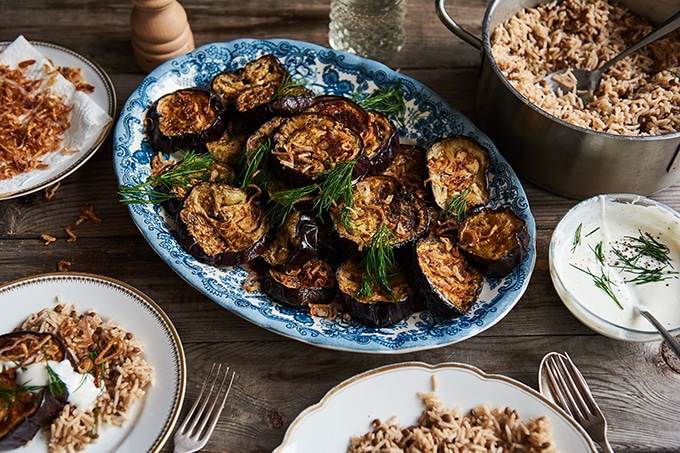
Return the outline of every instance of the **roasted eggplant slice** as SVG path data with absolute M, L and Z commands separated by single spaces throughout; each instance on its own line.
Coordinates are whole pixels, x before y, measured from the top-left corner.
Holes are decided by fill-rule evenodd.
M 41 428 L 50 424 L 63 408 L 67 402 L 68 394 L 66 390 L 58 394 L 54 394 L 47 388 L 31 391 L 16 384 L 16 367 L 3 367 L 0 376 L 0 442 L 0 451 L 11 450 L 22 446 L 32 439 Z M 18 331 L 0 336 L 0 363 L 10 363 L 23 366 L 48 360 L 61 361 L 68 357 L 66 348 L 60 340 L 50 334 L 26 331 Z
M 177 216 L 177 229 L 176 233 L 178 241 L 188 253 L 205 263 L 217 266 L 230 266 L 248 262 L 259 256 L 266 248 L 271 236 L 264 210 L 259 201 L 259 193 L 251 194 L 233 185 L 222 183 L 202 182 L 195 186 L 184 200 Z
M 418 285 L 425 303 L 433 314 L 446 317 L 450 317 L 468 313 L 474 303 L 477 299 L 483 284 L 483 276 L 480 271 L 469 263 L 465 256 L 453 242 L 447 238 L 427 238 L 417 241 L 415 249 L 415 255 L 418 268 Z
M 427 152 L 427 165 L 430 177 L 431 188 L 435 201 L 440 208 L 447 210 L 450 204 L 459 197 L 464 196 L 467 210 L 487 204 L 490 198 L 487 179 L 487 173 L 490 163 L 488 152 L 473 139 L 465 136 L 454 136 L 434 143 Z
M 303 86 L 291 82 L 290 74 L 274 55 L 268 54 L 255 60 L 236 70 L 223 72 L 215 76 L 211 83 L 212 90 L 218 94 L 225 104 L 233 107 L 238 112 L 248 112 L 251 119 L 257 118 L 264 120 L 276 116 L 291 116 L 304 110 L 312 104 L 314 97 L 311 91 Z
M 402 320 L 414 312 L 414 293 L 400 271 L 389 279 L 390 293 L 376 284 L 370 284 L 370 294 L 359 295 L 364 277 L 363 271 L 355 261 L 347 260 L 336 270 L 336 278 L 343 308 L 357 322 L 367 326 L 377 328 L 390 326 Z
M 358 133 L 361 137 L 364 149 L 369 165 L 367 172 L 371 174 L 379 174 L 387 168 L 399 151 L 399 140 L 396 128 L 386 116 L 376 111 L 366 111 L 358 104 L 350 99 L 339 96 L 328 95 L 317 97 L 313 105 L 306 112 L 328 115 L 338 120 Z
M 334 297 L 336 293 L 336 280 L 332 266 L 315 258 L 302 264 L 288 266 L 282 269 L 270 268 L 264 274 L 262 280 L 262 291 L 276 301 L 289 306 L 298 307 L 308 307 L 312 305 L 329 303 Z
M 262 258 L 268 265 L 276 267 L 281 267 L 293 265 L 300 265 L 317 256 L 319 227 L 315 218 L 305 213 L 294 211 L 286 218 L 283 225 L 277 229 L 276 234 L 267 248 L 262 254 Z
M 415 192 L 422 199 L 427 200 L 432 198 L 429 190 L 427 189 L 426 182 L 429 176 L 426 164 L 426 152 L 424 148 L 416 145 L 407 145 L 401 144 L 398 152 L 390 166 L 381 174 L 394 177 L 404 185 Z
M 349 256 L 359 257 L 365 249 L 372 244 L 373 237 L 382 225 L 391 231 L 389 242 L 395 250 L 403 249 L 419 238 L 427 234 L 430 220 L 428 209 L 423 200 L 407 189 L 394 178 L 390 176 L 377 175 L 365 177 L 355 184 L 353 190 L 353 204 L 349 208 L 344 202 L 330 211 L 341 246 Z
M 528 251 L 529 235 L 526 223 L 509 208 L 496 210 L 492 209 L 483 209 L 467 217 L 463 222 L 459 230 L 459 245 L 473 263 L 481 268 L 485 276 L 493 278 L 502 278 L 509 274 L 524 257 Z
M 179 150 L 198 150 L 203 149 L 206 143 L 221 138 L 226 128 L 226 115 L 224 106 L 221 100 L 212 92 L 196 89 L 181 89 L 163 96 L 152 104 L 145 118 L 146 133 L 153 149 L 158 152 L 169 153 Z
M 295 185 L 303 185 L 320 182 L 330 170 L 340 163 L 360 160 L 363 150 L 363 143 L 360 136 L 353 130 L 331 116 L 312 113 L 301 113 L 286 120 L 278 129 L 274 135 L 272 153 L 276 172 L 281 179 Z M 355 177 L 366 171 L 366 167 L 356 163 L 355 168 Z

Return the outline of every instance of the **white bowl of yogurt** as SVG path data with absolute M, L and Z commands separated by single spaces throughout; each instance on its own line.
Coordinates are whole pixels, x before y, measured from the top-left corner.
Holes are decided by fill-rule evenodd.
M 631 194 L 605 194 L 586 199 L 572 208 L 558 224 L 552 236 L 549 251 L 550 274 L 559 297 L 574 316 L 591 329 L 610 338 L 629 341 L 650 341 L 662 339 L 657 330 L 633 308 L 637 306 L 647 308 L 674 336 L 680 334 L 680 214 L 669 206 L 643 196 Z

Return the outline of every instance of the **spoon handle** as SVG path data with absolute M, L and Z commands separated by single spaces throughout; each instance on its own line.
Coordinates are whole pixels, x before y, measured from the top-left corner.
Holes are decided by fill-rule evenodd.
M 635 44 L 628 48 L 612 59 L 600 67 L 598 71 L 603 72 L 618 61 L 654 41 L 662 37 L 671 32 L 680 26 L 680 11 L 679 11 L 656 28 Z
M 663 326 L 652 314 L 645 310 L 638 310 L 638 312 L 654 325 L 673 350 L 677 357 L 680 358 L 680 344 L 675 337 L 666 330 Z

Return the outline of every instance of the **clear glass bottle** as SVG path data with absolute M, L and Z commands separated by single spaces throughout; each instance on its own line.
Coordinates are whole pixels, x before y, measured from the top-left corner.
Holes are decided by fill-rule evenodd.
M 378 60 L 384 60 L 390 58 L 404 46 L 405 37 L 406 0 L 331 0 L 329 34 L 329 44 L 334 49 L 347 51 L 363 57 Z

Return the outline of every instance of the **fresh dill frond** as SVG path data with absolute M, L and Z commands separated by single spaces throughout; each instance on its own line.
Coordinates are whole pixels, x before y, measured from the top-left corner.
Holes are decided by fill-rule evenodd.
M 49 391 L 52 396 L 58 396 L 66 393 L 66 387 L 64 383 L 59 376 L 50 366 L 48 362 L 45 362 L 48 378 L 48 387 Z
M 39 391 L 44 387 L 40 386 L 36 386 L 23 385 L 15 387 L 6 387 L 0 386 L 0 409 L 12 407 L 17 401 L 20 393 L 34 393 Z
M 581 222 L 576 229 L 574 235 L 572 242 L 572 246 L 571 250 L 572 254 L 576 249 L 581 243 L 582 237 L 582 231 L 583 225 Z
M 623 239 L 627 241 L 625 248 L 628 253 L 614 246 L 613 251 L 619 261 L 614 267 L 616 267 L 627 273 L 633 274 L 635 277 L 624 281 L 637 284 L 643 284 L 662 281 L 676 276 L 678 272 L 674 271 L 670 256 L 670 249 L 665 245 L 656 240 L 648 233 L 644 233 L 641 230 L 638 237 L 627 236 Z
M 122 197 L 121 202 L 125 204 L 135 204 L 160 203 L 175 198 L 174 194 L 157 190 L 156 187 L 162 186 L 168 189 L 175 187 L 188 188 L 198 180 L 209 180 L 211 176 L 211 169 L 215 162 L 215 157 L 210 153 L 197 153 L 189 150 L 181 161 L 171 167 L 161 175 L 150 176 L 147 181 L 134 186 L 122 185 L 118 192 Z
M 328 211 L 331 207 L 340 203 L 344 203 L 346 207 L 353 208 L 353 171 L 359 158 L 349 161 L 338 162 L 332 169 L 327 172 L 324 179 L 319 185 L 320 192 L 314 203 L 314 209 L 319 216 Z
M 391 243 L 394 234 L 384 223 L 376 231 L 373 235 L 366 254 L 359 265 L 363 272 L 363 277 L 359 289 L 356 294 L 356 298 L 372 297 L 373 293 L 372 288 L 374 284 L 389 294 L 394 293 L 389 282 L 390 278 L 396 275 L 397 269 L 393 249 Z
M 239 166 L 241 170 L 239 179 L 242 189 L 253 185 L 257 186 L 265 192 L 273 177 L 270 164 L 271 158 L 271 151 L 273 144 L 271 138 L 267 138 L 267 140 L 259 144 L 259 146 L 249 150 L 242 155 Z
M 371 92 L 366 92 L 354 93 L 350 98 L 364 109 L 377 111 L 391 118 L 402 127 L 405 123 L 406 106 L 402 91 L 402 83 L 399 79 L 396 84 L 388 87 L 383 87 Z
M 289 95 L 297 95 L 302 93 L 306 90 L 305 86 L 308 82 L 304 80 L 294 80 L 290 75 L 286 73 L 277 89 L 273 95 L 271 99 L 273 101 Z
M 596 260 L 603 266 L 605 265 L 605 256 L 603 250 L 603 242 L 601 241 L 594 246 L 596 247 L 591 247 L 591 249 L 595 255 Z
M 622 309 L 624 309 L 614 292 L 613 287 L 617 285 L 611 280 L 611 278 L 602 271 L 599 275 L 594 274 L 590 269 L 584 269 L 572 264 L 569 265 L 580 271 L 585 273 L 591 277 L 595 286 L 600 289 L 604 292 Z
M 473 188 L 469 187 L 447 201 L 446 206 L 444 210 L 440 212 L 440 215 L 448 217 L 454 217 L 457 221 L 461 221 L 465 217 L 467 210 L 467 199 L 471 192 Z
M 271 202 L 267 209 L 267 217 L 273 225 L 281 226 L 290 213 L 294 211 L 297 203 L 304 198 L 319 190 L 319 186 L 315 184 L 274 192 L 270 196 Z

